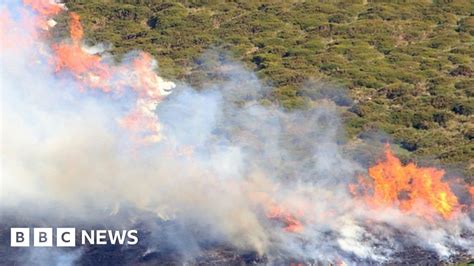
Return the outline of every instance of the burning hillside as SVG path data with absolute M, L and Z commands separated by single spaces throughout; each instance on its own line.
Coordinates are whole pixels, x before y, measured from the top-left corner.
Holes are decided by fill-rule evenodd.
M 363 197 L 367 204 L 374 208 L 381 208 L 394 206 L 405 212 L 410 212 L 415 215 L 422 216 L 429 220 L 433 219 L 436 216 L 440 216 L 445 219 L 451 219 L 460 212 L 460 205 L 457 197 L 451 190 L 449 184 L 441 179 L 446 175 L 442 169 L 417 167 L 414 163 L 403 165 L 397 157 L 395 157 L 387 145 L 385 153 L 385 160 L 369 168 L 368 172 L 369 176 L 368 181 L 361 177 L 358 185 L 353 185 L 350 187 L 355 195 Z M 357 186 L 362 190 L 362 195 L 357 195 Z M 371 195 L 369 195 L 368 191 L 372 191 Z
M 118 63 L 99 45 L 91 47 L 86 44 L 79 15 L 52 1 L 25 1 L 21 4 L 8 4 L 1 7 L 2 71 L 2 184 L 3 227 L 32 225 L 38 227 L 73 225 L 80 227 L 138 227 L 142 241 L 136 246 L 85 246 L 70 250 L 13 248 L 0 250 L 0 255 L 9 263 L 72 264 L 93 265 L 110 263 L 130 265 L 145 264 L 288 264 L 431 263 L 465 261 L 473 259 L 473 187 L 447 175 L 443 170 L 401 162 L 387 144 L 384 154 L 369 168 L 354 159 L 341 144 L 341 127 L 335 104 L 323 99 L 311 110 L 287 112 L 275 106 L 264 106 L 258 103 L 266 91 L 254 74 L 232 62 L 221 62 L 223 81 L 199 92 L 186 84 L 168 81 L 157 75 L 158 65 L 150 54 L 134 50 Z M 48 32 L 55 24 L 57 14 L 68 14 L 69 39 L 53 40 Z M 8 235 L 3 228 L 0 234 L 3 243 Z M 14 211 L 20 207 L 30 210 L 27 214 Z

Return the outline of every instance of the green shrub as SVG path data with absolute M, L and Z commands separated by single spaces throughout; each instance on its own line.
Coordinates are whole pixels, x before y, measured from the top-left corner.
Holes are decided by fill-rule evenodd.
M 474 85 L 472 68 L 474 21 L 471 0 L 445 1 L 370 1 L 364 5 L 359 1 L 136 1 L 69 0 L 67 4 L 69 10 L 78 12 L 84 25 L 87 44 L 104 42 L 112 46 L 111 52 L 117 62 L 127 53 L 133 50 L 145 50 L 158 59 L 160 75 L 173 79 L 182 79 L 196 86 L 222 80 L 210 69 L 206 69 L 202 61 L 203 53 L 214 48 L 228 51 L 234 60 L 255 71 L 264 84 L 274 88 L 263 101 L 266 105 L 278 104 L 287 109 L 308 108 L 321 97 L 332 100 L 339 104 L 350 137 L 355 138 L 374 130 L 383 130 L 413 156 L 431 155 L 445 162 L 461 162 L 465 168 L 474 156 L 474 149 L 467 149 L 472 134 L 467 125 L 473 110 Z M 52 31 L 53 37 L 58 40 L 67 37 L 68 18 L 65 12 L 55 18 L 58 24 Z M 309 85 L 308 80 L 327 80 L 331 84 L 345 84 L 344 94 L 337 86 L 320 87 Z

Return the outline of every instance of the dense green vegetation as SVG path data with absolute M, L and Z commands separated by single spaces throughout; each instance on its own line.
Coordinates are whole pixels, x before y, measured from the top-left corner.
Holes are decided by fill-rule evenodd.
M 203 78 L 209 76 L 202 64 L 202 55 L 212 47 L 230 52 L 231 56 L 256 72 L 273 90 L 267 99 L 286 108 L 311 108 L 318 96 L 330 97 L 340 105 L 349 133 L 349 139 L 355 140 L 383 132 L 387 133 L 414 157 L 433 157 L 445 163 L 461 164 L 468 176 L 474 176 L 474 65 L 474 2 L 469 0 L 461 1 L 358 1 L 176 1 L 76 1 L 66 3 L 70 10 L 78 12 L 82 17 L 88 39 L 94 42 L 105 42 L 113 45 L 112 52 L 119 56 L 131 50 L 146 50 L 158 59 L 162 75 L 185 80 L 199 87 Z M 344 88 L 352 101 L 342 94 L 317 86 L 315 81 L 331 82 L 333 89 Z

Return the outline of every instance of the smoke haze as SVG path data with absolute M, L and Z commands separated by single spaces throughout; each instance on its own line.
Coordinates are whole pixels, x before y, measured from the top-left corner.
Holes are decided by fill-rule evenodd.
M 342 261 L 350 264 L 366 260 L 381 262 L 388 261 L 398 250 L 415 245 L 434 251 L 442 258 L 447 258 L 460 250 L 474 254 L 474 241 L 461 235 L 474 232 L 469 213 L 459 211 L 450 219 L 444 219 L 433 211 L 433 219 L 408 214 L 394 206 L 375 210 L 349 192 L 349 185 L 359 175 L 367 175 L 367 170 L 344 151 L 344 135 L 336 104 L 324 99 L 316 101 L 316 107 L 310 110 L 287 112 L 273 105 L 265 106 L 260 103 L 267 91 L 252 72 L 233 62 L 216 62 L 223 80 L 199 91 L 180 82 L 172 83 L 157 76 L 154 84 L 161 89 L 159 98 L 134 87 L 143 73 L 155 73 L 155 61 L 138 69 L 135 60 L 145 58 L 140 51 L 131 52 L 121 64 L 106 63 L 108 55 L 100 49 L 101 63 L 115 71 L 111 78 L 99 81 L 111 90 L 95 89 L 74 71 L 59 71 L 50 63 L 57 53 L 38 34 L 38 30 L 29 21 L 39 15 L 20 5 L 7 4 L 3 7 L 2 16 L 2 51 L 0 56 L 1 104 L 1 184 L 1 208 L 10 211 L 22 205 L 37 206 L 40 217 L 42 211 L 61 217 L 63 213 L 71 213 L 79 219 L 91 223 L 112 217 L 118 225 L 131 223 L 130 219 L 148 222 L 154 219 L 172 221 L 179 225 L 167 240 L 190 258 L 199 254 L 199 244 L 206 241 L 221 242 L 243 250 L 252 250 L 275 261 L 285 257 L 334 263 Z M 68 264 L 74 261 L 58 254 L 52 264 Z M 36 251 L 30 255 L 37 260 L 48 256 Z M 144 216 L 117 215 L 132 210 Z M 85 53 L 96 55 L 98 50 L 88 48 Z M 3 40 L 15 40 L 15 46 Z M 212 61 L 212 53 L 203 56 Z M 425 208 L 421 201 L 415 208 Z M 79 251 L 70 256 L 81 256 Z M 157 248 L 150 242 L 150 249 Z M 134 119 L 127 120 L 131 113 Z

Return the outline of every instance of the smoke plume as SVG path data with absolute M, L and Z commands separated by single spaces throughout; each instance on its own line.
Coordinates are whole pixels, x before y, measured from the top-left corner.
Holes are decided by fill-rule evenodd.
M 132 219 L 174 221 L 178 226 L 168 244 L 178 246 L 189 258 L 198 254 L 200 242 L 214 241 L 267 256 L 271 262 L 287 257 L 307 261 L 356 263 L 362 261 L 389 261 L 396 252 L 410 246 L 417 246 L 436 251 L 440 257 L 447 258 L 460 250 L 473 254 L 474 241 L 461 235 L 473 232 L 469 196 L 465 190 L 454 193 L 438 169 L 425 170 L 414 165 L 404 167 L 389 151 L 378 159 L 380 164 L 369 171 L 345 152 L 343 128 L 334 102 L 322 98 L 312 110 L 288 112 L 276 106 L 259 104 L 267 92 L 255 74 L 234 62 L 217 62 L 221 81 L 197 90 L 184 83 L 167 81 L 156 74 L 159 69 L 156 61 L 145 52 L 131 51 L 119 65 L 99 46 L 86 48 L 80 16 L 70 12 L 70 38 L 52 43 L 48 31 L 55 26 L 54 15 L 67 11 L 64 6 L 46 1 L 24 1 L 24 4 L 5 3 L 0 12 L 2 46 L 0 55 L 1 101 L 1 208 L 7 210 L 26 205 L 38 210 L 34 215 L 70 213 L 82 221 L 97 222 L 112 217 L 120 224 L 130 223 L 131 215 L 117 215 L 132 210 L 144 215 Z M 409 193 L 410 202 L 399 195 Z M 385 168 L 392 169 L 394 175 L 387 175 Z M 395 191 L 388 194 L 386 185 Z

